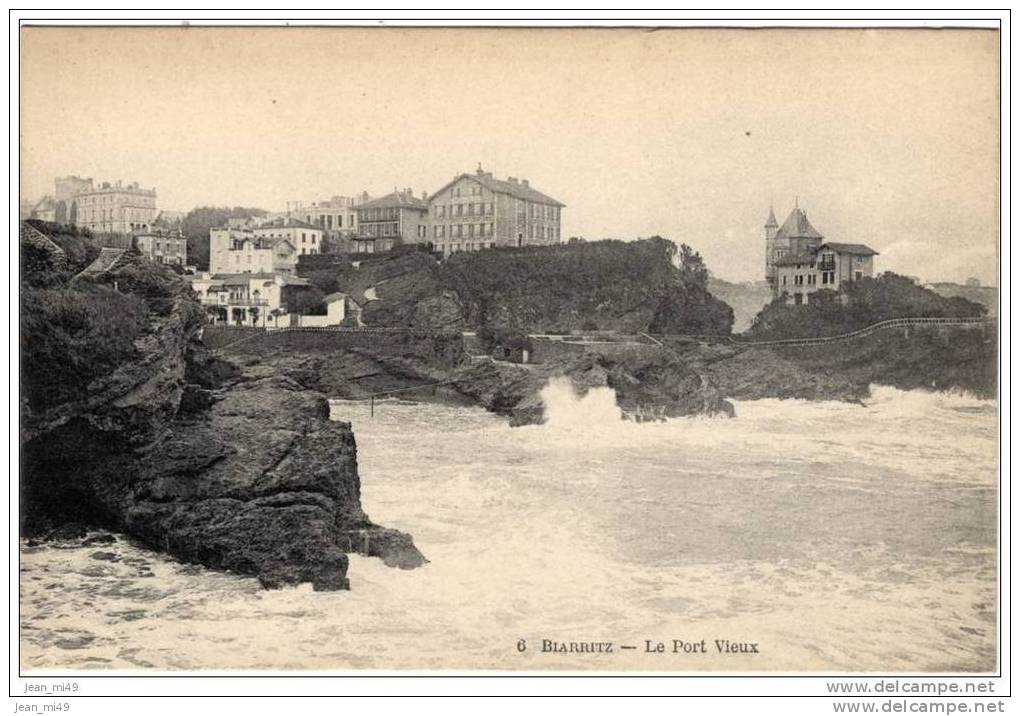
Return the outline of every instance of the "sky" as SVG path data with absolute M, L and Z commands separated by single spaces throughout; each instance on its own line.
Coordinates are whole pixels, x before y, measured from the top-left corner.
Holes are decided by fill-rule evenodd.
M 21 33 L 21 158 L 23 199 L 52 193 L 54 176 L 73 175 L 156 187 L 159 208 L 187 211 L 197 205 L 244 205 L 282 211 L 288 201 L 311 201 L 366 191 L 377 196 L 403 186 L 433 193 L 458 174 L 482 167 L 500 178 L 519 177 L 565 204 L 561 236 L 626 239 L 662 235 L 700 250 L 713 274 L 728 281 L 762 280 L 764 269 L 763 228 L 771 202 L 781 223 L 797 203 L 828 240 L 867 244 L 879 252 L 875 270 L 891 270 L 928 281 L 977 279 L 996 284 L 999 204 L 999 35 L 989 30 L 835 30 L 270 28 L 22 28 Z

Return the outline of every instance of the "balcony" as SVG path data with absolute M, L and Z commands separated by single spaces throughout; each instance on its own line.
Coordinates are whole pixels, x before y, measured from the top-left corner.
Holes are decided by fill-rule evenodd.
M 831 271 L 835 270 L 835 259 L 829 259 L 827 260 L 822 260 L 817 263 L 817 269 L 821 271 Z
M 268 306 L 268 299 L 239 298 L 230 298 L 226 301 L 222 301 L 215 299 L 205 298 L 200 301 L 203 306 L 236 307 Z

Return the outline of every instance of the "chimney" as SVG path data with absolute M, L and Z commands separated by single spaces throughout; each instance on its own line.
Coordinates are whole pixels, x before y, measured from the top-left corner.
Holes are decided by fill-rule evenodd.
M 518 183 L 516 178 L 511 176 L 512 177 L 508 177 L 508 182 L 515 184 Z
M 427 191 L 423 191 L 422 193 L 422 197 L 421 197 L 423 201 L 427 201 L 428 199 L 428 193 Z
M 529 181 L 526 179 L 522 179 L 521 182 L 523 186 L 528 187 L 529 187 Z

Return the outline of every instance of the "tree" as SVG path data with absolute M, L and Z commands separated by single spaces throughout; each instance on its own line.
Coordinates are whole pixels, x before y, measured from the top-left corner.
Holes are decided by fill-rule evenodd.
M 315 286 L 308 287 L 285 287 L 286 294 L 284 300 L 289 312 L 302 315 L 325 315 L 325 308 L 323 301 L 325 294 Z
M 707 288 L 708 274 L 708 270 L 702 258 L 699 253 L 686 244 L 681 244 L 679 253 L 678 264 L 681 274 L 681 281 L 697 286 L 703 289 Z
M 54 252 L 40 245 L 28 242 L 22 242 L 19 247 L 22 281 L 29 285 L 41 287 L 56 285 L 60 283 L 66 278 L 58 268 Z
M 281 308 L 277 308 L 270 311 L 269 316 L 273 319 L 274 327 L 278 327 L 278 319 L 279 317 L 287 314 L 287 312 Z
M 919 285 L 907 277 L 890 272 L 885 272 L 877 277 L 866 277 L 843 286 L 840 292 L 824 289 L 811 293 L 808 303 L 799 306 L 787 304 L 785 295 L 779 297 L 765 307 L 756 317 L 749 331 L 756 339 L 780 339 L 835 335 L 859 329 L 884 320 L 906 317 L 979 317 L 985 315 L 986 309 L 981 305 L 960 297 L 947 298 Z
M 222 317 L 224 320 L 225 318 L 226 309 L 222 307 L 216 306 L 206 306 L 206 313 L 210 319 L 211 319 L 215 322 Z

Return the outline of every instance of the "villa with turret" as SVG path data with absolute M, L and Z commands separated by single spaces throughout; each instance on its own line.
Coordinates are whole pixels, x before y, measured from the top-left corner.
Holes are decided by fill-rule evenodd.
M 766 279 L 771 288 L 773 297 L 787 295 L 787 301 L 799 305 L 809 303 L 811 294 L 824 289 L 838 291 L 849 283 L 874 275 L 874 257 L 879 253 L 864 244 L 829 242 L 812 226 L 804 210 L 796 206 L 780 227 L 771 206 L 765 227 L 766 253 Z

